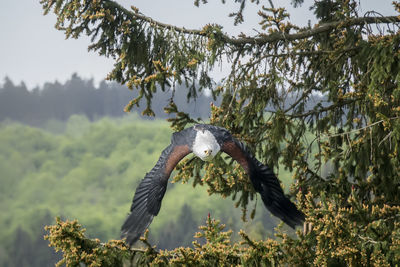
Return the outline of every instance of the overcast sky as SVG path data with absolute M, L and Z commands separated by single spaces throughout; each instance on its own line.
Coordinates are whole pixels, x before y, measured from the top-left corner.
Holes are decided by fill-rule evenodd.
M 73 39 L 66 40 L 62 32 L 56 30 L 54 26 L 56 19 L 53 13 L 44 17 L 39 0 L 1 0 L 0 14 L 0 83 L 7 76 L 15 83 L 25 82 L 29 89 L 47 82 L 57 80 L 62 82 L 70 78 L 74 72 L 85 78 L 92 78 L 97 82 L 103 80 L 112 68 L 113 60 L 100 56 L 96 53 L 86 51 L 90 40 L 86 37 L 77 40 Z M 231 35 L 243 32 L 254 36 L 257 24 L 259 20 L 257 14 L 258 7 L 250 2 L 245 14 L 246 23 L 234 28 L 232 19 L 226 15 L 238 9 L 235 4 L 222 4 L 220 0 L 209 0 L 210 4 L 202 5 L 198 8 L 193 5 L 194 0 L 116 0 L 126 6 L 135 5 L 144 14 L 162 22 L 190 28 L 199 29 L 207 23 L 217 23 L 224 26 L 224 31 Z M 305 25 L 312 15 L 307 6 L 314 0 L 306 0 L 304 7 L 295 9 L 289 5 L 290 0 L 274 0 L 275 6 L 279 4 L 288 8 L 291 15 L 291 21 L 296 24 Z M 395 15 L 394 9 L 391 5 L 392 0 L 361 0 L 362 14 L 370 10 L 377 11 L 384 15 Z M 268 5 L 267 1 L 263 4 Z

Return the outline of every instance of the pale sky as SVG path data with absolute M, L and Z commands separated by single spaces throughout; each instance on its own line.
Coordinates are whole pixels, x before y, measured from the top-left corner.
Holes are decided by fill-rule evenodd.
M 63 32 L 57 31 L 54 27 L 56 19 L 52 13 L 44 17 L 39 0 L 1 0 L 0 10 L 0 84 L 7 75 L 17 85 L 23 80 L 29 89 L 57 80 L 63 82 L 71 77 L 74 72 L 85 78 L 92 78 L 97 82 L 103 80 L 112 68 L 113 60 L 100 56 L 96 53 L 86 51 L 90 40 L 86 37 L 65 40 Z M 245 15 L 245 23 L 237 27 L 233 27 L 233 20 L 226 15 L 237 10 L 236 5 L 227 0 L 228 4 L 222 4 L 220 0 L 209 0 L 210 4 L 202 5 L 198 8 L 193 5 L 194 0 L 116 0 L 127 7 L 134 4 L 144 14 L 162 22 L 197 29 L 201 29 L 206 23 L 216 23 L 224 26 L 224 31 L 233 36 L 241 32 L 251 35 L 255 34 L 254 28 L 258 26 L 257 6 L 249 2 Z M 308 9 L 309 4 L 314 0 L 306 0 L 302 8 L 293 9 L 289 4 L 291 0 L 274 0 L 275 8 L 279 5 L 287 7 L 291 16 L 291 22 L 300 25 L 305 25 L 310 18 L 312 14 Z M 360 15 L 370 10 L 377 11 L 384 15 L 396 15 L 391 4 L 392 0 L 361 0 L 362 11 Z M 261 1 L 264 5 L 269 6 L 268 1 Z

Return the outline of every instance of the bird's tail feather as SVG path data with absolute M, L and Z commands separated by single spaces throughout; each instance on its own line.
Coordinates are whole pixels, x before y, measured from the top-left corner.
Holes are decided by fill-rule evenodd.
M 137 241 L 150 224 L 154 216 L 148 213 L 145 213 L 144 216 L 139 219 L 133 214 L 131 213 L 126 220 L 123 225 L 121 229 L 121 238 L 126 238 L 126 243 L 131 246 L 131 245 Z

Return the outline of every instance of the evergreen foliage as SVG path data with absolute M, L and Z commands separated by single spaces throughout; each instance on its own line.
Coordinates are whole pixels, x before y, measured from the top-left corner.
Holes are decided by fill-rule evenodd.
M 245 255 L 253 255 L 256 262 L 272 265 L 279 263 L 289 265 L 327 265 L 334 264 L 392 266 L 399 263 L 399 252 L 400 160 L 400 45 L 399 16 L 378 16 L 374 13 L 358 14 L 357 0 L 317 0 L 312 6 L 319 24 L 313 26 L 299 27 L 289 22 L 289 14 L 282 8 L 275 8 L 271 0 L 270 7 L 261 6 L 258 14 L 263 31 L 255 36 L 229 37 L 219 25 L 207 25 L 198 31 L 167 25 L 147 17 L 134 7 L 130 11 L 111 0 L 94 1 L 74 0 L 41 0 L 46 13 L 53 11 L 58 17 L 56 27 L 64 31 L 67 37 L 77 38 L 83 33 L 93 38 L 89 48 L 107 56 L 112 56 L 117 60 L 108 78 L 137 89 L 140 94 L 125 107 L 128 112 L 143 98 L 147 101 L 144 114 L 153 115 L 151 100 L 158 87 L 163 90 L 170 85 L 185 83 L 188 87 L 187 96 L 194 99 L 203 88 L 209 88 L 214 96 L 221 96 L 221 104 L 211 107 L 211 123 L 228 129 L 240 139 L 245 141 L 258 158 L 269 165 L 294 171 L 292 193 L 298 192 L 297 199 L 313 229 L 295 239 L 282 234 L 282 241 L 247 242 Z M 200 178 L 200 170 L 205 164 L 196 160 L 181 168 L 176 180 L 195 176 L 194 183 L 206 184 L 210 193 L 236 197 L 238 205 L 246 210 L 249 200 L 255 198 L 255 193 L 241 169 L 221 158 L 211 164 L 207 164 L 204 177 Z M 200 248 L 202 257 L 214 263 L 214 255 L 223 250 L 227 257 L 232 248 L 239 249 L 236 243 L 230 249 L 225 236 Z M 168 120 L 176 131 L 197 120 L 177 109 L 172 97 L 166 111 L 176 116 Z M 210 70 L 224 60 L 231 63 L 231 72 L 218 86 L 210 76 Z M 236 23 L 241 23 L 246 0 L 233 15 Z M 307 109 L 308 104 L 316 93 L 325 96 L 311 109 Z M 175 252 L 175 260 L 191 264 L 188 254 Z M 322 168 L 325 163 L 332 165 L 332 171 L 322 176 Z M 289 106 L 285 106 L 286 97 L 294 97 L 295 101 Z M 145 258 L 155 263 L 160 262 L 146 253 Z M 399 13 L 400 4 L 394 1 L 394 7 Z M 307 131 L 315 138 L 307 138 Z M 218 225 L 208 224 L 218 230 Z M 303 1 L 295 1 L 296 6 Z M 385 24 L 384 28 L 375 26 Z

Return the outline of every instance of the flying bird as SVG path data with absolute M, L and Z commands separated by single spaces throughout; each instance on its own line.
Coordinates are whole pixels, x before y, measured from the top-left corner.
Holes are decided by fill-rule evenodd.
M 151 223 L 153 219 L 159 212 L 163 197 L 166 191 L 168 180 L 172 171 L 179 161 L 192 152 L 198 157 L 204 161 L 211 161 L 219 151 L 225 152 L 240 164 L 249 176 L 255 191 L 260 194 L 264 204 L 269 211 L 294 229 L 296 225 L 302 225 L 305 218 L 304 214 L 285 196 L 278 179 L 270 168 L 256 159 L 250 152 L 243 143 L 239 141 L 231 135 L 229 131 L 224 128 L 205 124 L 199 124 L 192 127 L 173 133 L 170 145 L 164 149 L 155 166 L 145 176 L 137 188 L 134 196 L 129 215 L 125 221 L 121 229 L 121 238 L 126 238 L 126 242 L 131 245 L 138 240 Z

